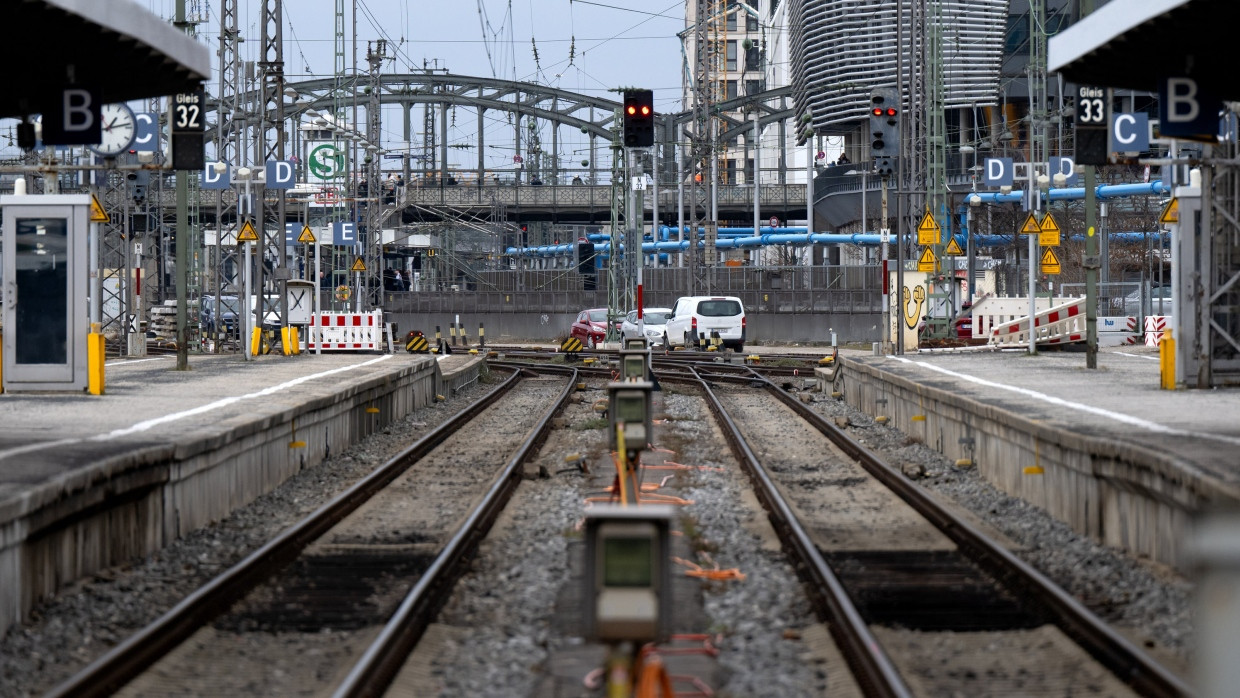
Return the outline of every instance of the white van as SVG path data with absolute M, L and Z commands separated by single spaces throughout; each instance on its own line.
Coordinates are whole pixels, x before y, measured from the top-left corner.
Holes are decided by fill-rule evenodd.
M 709 340 L 712 332 L 717 332 L 724 346 L 738 352 L 742 350 L 746 339 L 746 317 L 741 300 L 737 297 L 719 296 L 692 296 L 679 298 L 673 306 L 672 312 L 667 320 L 664 338 L 665 346 L 696 346 L 700 333 Z

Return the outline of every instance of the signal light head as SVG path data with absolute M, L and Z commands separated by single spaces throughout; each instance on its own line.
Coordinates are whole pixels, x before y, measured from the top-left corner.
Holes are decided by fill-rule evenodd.
M 886 110 L 886 116 L 893 117 L 898 113 L 894 107 L 888 107 Z
M 627 108 L 627 113 L 630 115 L 634 115 L 636 112 L 636 107 L 630 104 Z
M 641 109 L 641 113 L 644 117 L 650 115 L 651 111 L 650 107 L 646 105 L 642 105 Z
M 875 116 L 882 116 L 883 114 L 883 109 L 880 107 L 877 107 L 873 108 L 872 113 Z

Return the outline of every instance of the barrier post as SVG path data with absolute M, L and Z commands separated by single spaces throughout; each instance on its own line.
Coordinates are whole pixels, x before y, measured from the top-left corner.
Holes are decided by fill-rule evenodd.
M 1172 330 L 1168 328 L 1163 331 L 1159 344 L 1161 383 L 1161 390 L 1175 390 L 1175 341 L 1172 335 Z
M 484 324 L 481 322 L 479 322 L 479 334 L 478 332 L 479 340 L 479 348 L 485 348 L 485 337 Z
M 105 374 L 106 344 L 104 336 L 100 332 L 101 323 L 90 323 L 91 330 L 87 337 L 88 379 L 88 393 L 92 395 L 103 395 L 105 388 Z
M 435 346 L 437 352 L 442 353 L 443 349 L 443 342 L 441 330 L 441 326 L 437 325 L 435 329 Z

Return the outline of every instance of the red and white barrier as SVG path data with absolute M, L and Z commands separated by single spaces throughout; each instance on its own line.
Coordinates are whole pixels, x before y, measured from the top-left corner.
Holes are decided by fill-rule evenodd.
M 318 349 L 336 351 L 379 351 L 383 349 L 383 332 L 382 311 L 377 310 L 367 313 L 357 313 L 322 311 L 316 315 L 312 313 L 307 331 L 306 342 L 308 352 Z
M 1144 342 L 1146 346 L 1157 347 L 1164 331 L 1171 326 L 1171 316 L 1146 316 L 1144 320 Z
M 1081 297 L 1036 313 L 1033 325 L 1034 338 L 1037 344 L 1050 345 L 1086 341 L 1086 327 L 1085 298 Z M 990 339 L 990 344 L 999 348 L 1018 347 L 1027 347 L 1029 343 L 1029 318 L 1026 316 L 994 327 Z

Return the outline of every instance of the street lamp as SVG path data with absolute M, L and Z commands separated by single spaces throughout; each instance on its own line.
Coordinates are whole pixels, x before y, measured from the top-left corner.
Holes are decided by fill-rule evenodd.
M 975 236 L 973 211 L 982 204 L 982 199 L 978 194 L 972 193 L 967 198 L 968 207 L 967 214 L 967 221 L 968 233 L 966 237 L 966 250 L 968 282 L 967 287 L 967 301 L 971 306 L 975 293 L 975 259 L 976 251 L 974 241 Z
M 245 326 L 239 329 L 240 338 L 243 348 L 243 359 L 249 361 L 251 357 L 250 335 L 254 332 L 250 328 L 251 316 L 250 303 L 252 291 L 252 248 L 249 241 L 244 241 L 244 292 L 241 302 L 240 322 Z M 243 185 L 244 196 L 239 197 L 238 208 L 238 217 L 242 222 L 242 227 L 253 215 L 254 206 L 251 190 L 252 182 L 262 184 L 265 180 L 265 170 L 243 166 L 235 171 L 234 184 L 239 183 Z M 261 327 L 261 310 L 262 304 L 260 300 L 254 312 L 260 315 L 254 319 L 255 327 Z M 212 166 L 219 172 L 226 167 L 221 161 Z M 261 232 L 258 238 L 262 239 Z M 259 228 L 261 231 L 261 219 Z

